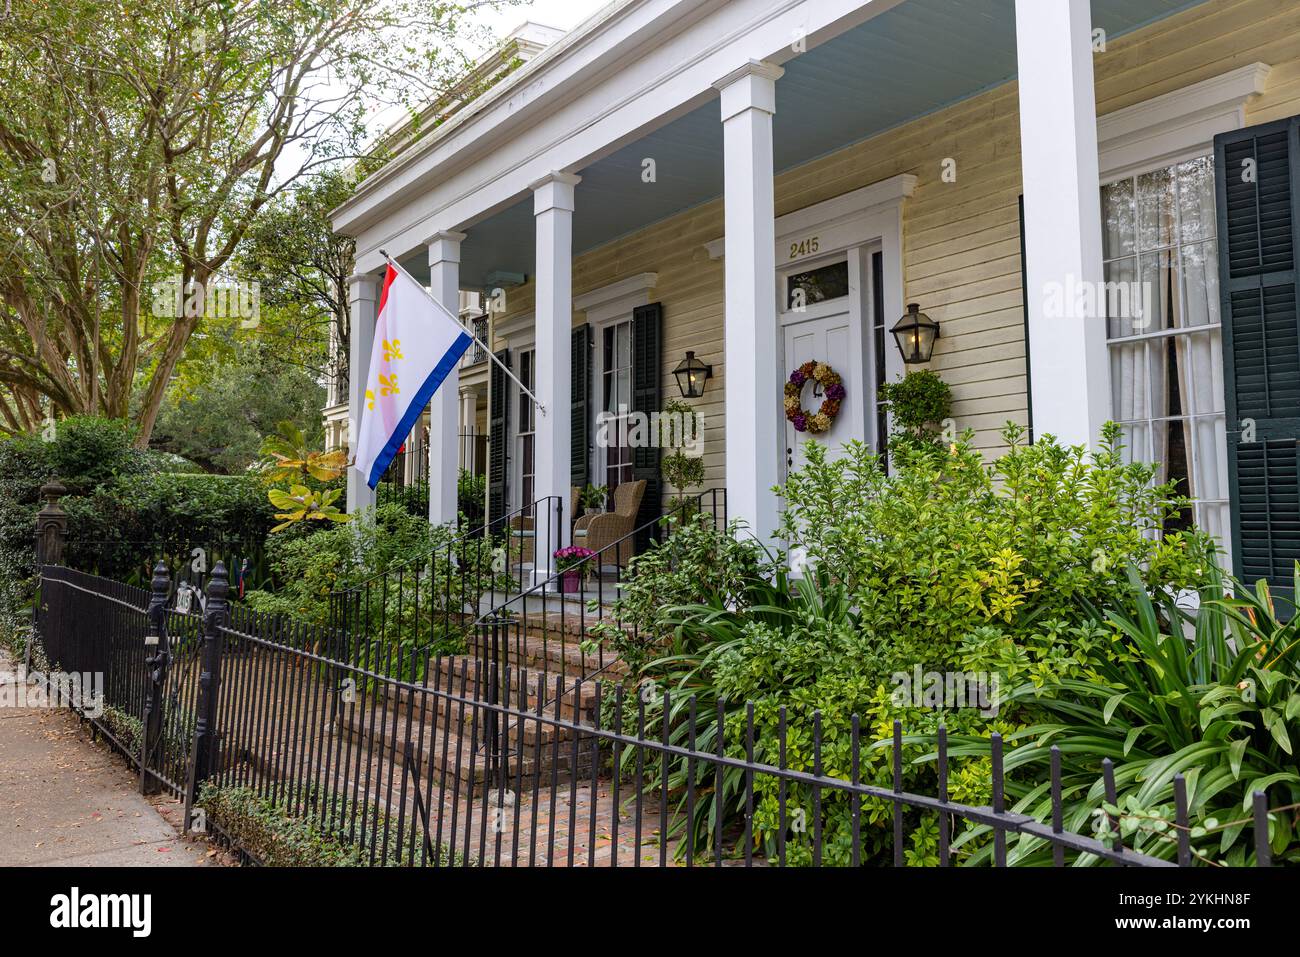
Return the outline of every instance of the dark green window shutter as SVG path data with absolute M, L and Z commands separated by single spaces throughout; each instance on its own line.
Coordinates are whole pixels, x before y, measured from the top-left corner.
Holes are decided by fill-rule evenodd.
M 488 523 L 496 523 L 506 514 L 507 489 L 510 391 L 508 378 L 501 365 L 510 366 L 510 350 L 502 350 L 496 353 L 496 358 L 501 361 L 491 363 L 489 378 L 489 449 L 488 478 Z
M 1300 117 L 1221 134 L 1215 141 L 1217 205 L 1234 571 L 1247 585 L 1265 577 L 1277 595 L 1291 599 L 1294 564 L 1300 557 L 1300 324 L 1297 313 L 1300 236 Z
M 658 302 L 634 308 L 632 333 L 633 351 L 633 411 L 650 415 L 661 410 L 662 341 L 662 306 Z M 662 482 L 660 472 L 660 451 L 657 442 L 633 450 L 633 468 L 635 480 L 645 479 L 647 483 L 636 522 L 638 528 L 649 525 L 661 514 Z M 647 528 L 638 535 L 637 546 L 638 551 L 645 549 L 656 528 Z
M 589 452 L 591 441 L 590 392 L 592 337 L 590 324 L 584 324 L 573 330 L 571 342 L 571 483 L 581 489 L 590 483 Z

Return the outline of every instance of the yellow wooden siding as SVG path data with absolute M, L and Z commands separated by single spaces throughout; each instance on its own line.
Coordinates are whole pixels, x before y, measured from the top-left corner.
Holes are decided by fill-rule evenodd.
M 931 367 L 952 386 L 957 427 L 974 429 L 976 444 L 990 457 L 1002 449 L 999 433 L 1005 421 L 1027 422 L 1018 202 L 1021 190 L 1017 85 L 1012 82 L 779 175 L 776 181 L 776 213 L 782 215 L 902 173 L 915 174 L 918 187 L 904 207 L 905 302 L 916 302 L 943 327 Z M 1248 120 L 1254 124 L 1300 113 L 1300 5 L 1295 0 L 1215 0 L 1113 41 L 1095 60 L 1098 112 L 1104 114 L 1260 60 L 1274 66 L 1266 93 L 1249 105 Z M 701 245 L 723 234 L 722 203 L 715 200 L 589 252 L 574 260 L 575 295 L 646 271 L 659 273 L 655 297 L 664 308 L 664 396 L 678 395 L 671 371 L 689 347 L 715 370 L 698 408 L 705 416 L 706 486 L 725 485 L 723 399 L 725 381 L 722 262 L 708 259 Z M 532 311 L 532 287 L 510 291 L 509 315 Z M 942 181 L 944 159 L 956 161 L 956 182 Z M 582 216 L 581 186 L 575 215 Z

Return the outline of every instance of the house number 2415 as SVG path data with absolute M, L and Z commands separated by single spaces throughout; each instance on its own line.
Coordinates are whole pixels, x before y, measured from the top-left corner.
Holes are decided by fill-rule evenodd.
M 820 236 L 812 236 L 799 241 L 791 242 L 790 247 L 789 259 L 792 260 L 814 254 L 818 252 L 820 247 Z

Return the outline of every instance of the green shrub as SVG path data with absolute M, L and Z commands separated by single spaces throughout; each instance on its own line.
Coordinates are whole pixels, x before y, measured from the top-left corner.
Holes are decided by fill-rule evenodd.
M 36 515 L 43 503 L 38 490 L 53 477 L 68 489 L 60 504 L 68 514 L 67 563 L 135 584 L 148 582 L 150 560 L 169 557 L 177 567 L 193 547 L 225 546 L 252 560 L 256 572 L 265 564 L 260 557 L 261 543 L 274 522 L 273 511 L 256 476 L 230 477 L 170 472 L 176 465 L 174 456 L 132 448 L 133 433 L 120 421 L 76 416 L 59 422 L 52 439 L 23 434 L 0 442 L 0 567 L 0 622 L 21 620 L 30 601 L 34 571 L 34 535 Z M 174 542 L 172 552 L 140 544 Z
M 485 475 L 476 475 L 464 469 L 460 469 L 458 474 L 457 491 L 458 512 L 465 517 L 466 527 L 474 530 L 484 525 L 486 506 L 487 481 Z M 423 501 L 428 502 L 426 482 L 426 493 Z
M 612 649 L 635 672 L 661 653 L 677 627 L 679 610 L 685 606 L 714 606 L 734 608 L 739 615 L 754 602 L 754 589 L 765 590 L 775 570 L 765 548 L 752 538 L 745 537 L 738 522 L 723 532 L 707 516 L 695 515 L 682 520 L 668 519 L 668 531 L 663 540 L 631 559 L 620 594 L 608 614 L 589 629 L 594 639 Z
M 851 775 L 850 726 L 855 713 L 861 720 L 861 780 L 892 787 L 892 724 L 897 718 L 912 736 L 905 744 L 904 789 L 934 794 L 935 768 L 915 761 L 931 749 L 923 740 L 943 723 L 952 735 L 986 738 L 994 730 L 1011 739 L 1035 717 L 1031 702 L 1020 700 L 987 716 L 974 709 L 935 709 L 895 700 L 891 678 L 898 673 L 997 670 L 1003 682 L 1040 687 L 1052 681 L 1092 678 L 1109 645 L 1100 610 L 1127 592 L 1126 567 L 1142 567 L 1143 588 L 1179 589 L 1203 583 L 1212 559 L 1212 542 L 1200 533 L 1153 535 L 1181 504 L 1169 488 L 1155 486 L 1150 466 L 1125 464 L 1112 427 L 1096 455 L 1045 439 L 1024 447 L 1019 429 L 1007 430 L 1009 451 L 989 466 L 970 444 L 898 443 L 892 475 L 859 443 L 834 462 L 810 442 L 806 466 L 791 475 L 783 491 L 786 505 L 783 533 L 802 579 L 792 588 L 780 576 L 745 587 L 760 598 L 743 607 L 712 599 L 686 605 L 672 563 L 643 566 L 626 591 L 645 596 L 639 620 L 651 623 L 662 653 L 637 669 L 674 693 L 669 734 L 681 739 L 690 693 L 705 716 L 722 699 L 727 713 L 724 745 L 731 754 L 744 753 L 743 702 L 753 701 L 757 759 L 777 763 L 780 708 L 787 713 L 786 766 L 807 772 L 813 768 L 812 727 L 820 720 L 822 773 L 845 778 Z M 853 852 L 848 798 L 838 791 L 822 794 L 823 861 L 848 864 Z M 987 804 L 990 773 L 986 744 L 984 754 L 971 753 L 949 768 L 953 800 Z M 861 852 L 866 861 L 883 858 L 892 848 L 890 804 L 867 801 L 862 806 Z M 779 832 L 775 779 L 756 779 L 755 837 L 771 854 Z M 938 861 L 933 816 L 908 811 L 908 861 L 919 865 Z M 784 836 L 790 863 L 811 861 L 812 833 L 791 831 Z M 810 789 L 792 783 L 787 789 L 787 813 L 812 810 Z M 730 773 L 724 786 L 729 818 L 742 813 L 743 789 Z M 712 846 L 707 806 L 693 822 L 701 851 Z M 712 768 L 697 761 L 697 788 L 711 788 Z M 673 787 L 684 791 L 687 769 L 679 761 L 671 768 Z M 717 747 L 706 728 L 696 742 L 703 751 Z M 978 835 L 962 846 L 969 857 L 982 849 Z M 651 702 L 650 723 L 663 720 Z M 661 590 L 674 597 L 654 602 Z
M 806 466 L 791 475 L 785 489 L 784 535 L 809 565 L 822 569 L 847 587 L 862 612 L 862 627 L 889 646 L 885 669 L 954 665 L 960 640 L 981 626 L 995 627 L 1014 637 L 1032 634 L 1052 620 L 1079 620 L 1081 609 L 1101 609 L 1126 588 L 1125 567 L 1138 566 L 1148 587 L 1189 588 L 1203 581 L 1215 548 L 1202 532 L 1155 534 L 1184 504 L 1170 486 L 1155 486 L 1152 465 L 1124 462 L 1118 427 L 1108 426 L 1097 451 L 1063 447 L 1046 436 L 1032 445 L 1022 444 L 1023 430 L 1010 426 L 1004 435 L 1010 449 L 987 467 L 978 451 L 963 440 L 948 447 L 898 445 L 892 475 L 883 474 L 876 456 L 860 443 L 851 443 L 844 457 L 830 462 L 821 446 L 809 445 Z
M 890 417 L 895 430 L 895 439 L 926 441 L 935 439 L 939 425 L 950 415 L 952 399 L 950 387 L 935 373 L 929 370 L 914 370 L 908 372 L 896 382 L 883 384 L 878 392 L 880 401 L 889 405 Z
M 372 662 L 407 662 L 399 677 L 421 679 L 424 656 L 463 652 L 481 595 L 497 585 L 505 587 L 492 570 L 493 550 L 480 542 L 464 540 L 449 526 L 430 525 L 426 517 L 412 515 L 399 505 L 385 505 L 366 512 L 356 521 L 292 537 L 277 533 L 268 542 L 270 568 L 280 587 L 274 592 L 259 590 L 246 593 L 245 602 L 256 611 L 284 615 L 309 625 L 344 624 L 353 643 L 346 653 Z
M 1186 777 L 1191 847 L 1197 860 L 1239 866 L 1254 863 L 1251 793 L 1266 790 L 1273 808 L 1288 808 L 1270 816 L 1270 839 L 1276 860 L 1300 863 L 1294 808 L 1300 800 L 1300 774 L 1294 749 L 1300 742 L 1300 623 L 1279 620 L 1263 582 L 1254 594 L 1236 583 L 1237 598 L 1224 598 L 1225 586 L 1213 573 L 1194 612 L 1179 606 L 1172 595 L 1160 594 L 1154 602 L 1135 571 L 1125 593 L 1133 612 L 1111 609 L 1106 643 L 1089 655 L 1092 673 L 1018 685 L 1007 697 L 1038 719 L 1012 736 L 1006 758 L 1012 810 L 1049 820 L 1051 799 L 1042 786 L 1048 780 L 1051 745 L 1061 749 L 1063 793 L 1067 801 L 1066 828 L 1110 838 L 1122 831 L 1127 847 L 1169 860 L 1177 853 L 1174 806 L 1174 776 L 1181 773 Z M 1009 863 L 1048 864 L 1052 851 L 1042 841 L 1021 836 L 1008 843 Z M 1113 760 L 1118 802 L 1106 803 L 1101 761 Z M 954 754 L 988 754 L 988 740 L 955 740 Z M 968 837 L 979 838 L 985 829 L 975 828 Z M 1017 655 L 1017 649 L 1003 647 L 1002 654 Z
M 330 795 L 310 786 L 304 790 L 316 807 L 330 807 L 331 820 L 340 823 L 327 829 L 319 816 L 295 816 L 272 799 L 248 787 L 220 787 L 208 781 L 200 790 L 197 805 L 234 843 L 265 867 L 349 867 L 372 866 L 372 850 L 358 845 L 341 824 L 350 820 L 365 820 L 372 833 L 394 835 L 384 854 L 375 849 L 373 863 L 382 866 L 402 866 L 410 863 L 408 841 L 413 838 L 416 862 L 420 859 L 425 834 L 413 823 L 407 820 L 401 846 L 395 841 L 399 822 L 370 801 L 365 809 L 351 807 L 351 799 L 345 794 Z M 452 866 L 465 862 L 460 855 L 443 847 L 437 847 L 438 860 L 427 863 Z

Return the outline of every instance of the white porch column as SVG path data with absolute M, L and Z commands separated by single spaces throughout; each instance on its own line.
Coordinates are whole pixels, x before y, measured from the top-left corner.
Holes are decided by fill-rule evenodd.
M 566 511 L 571 481 L 571 458 L 570 397 L 572 316 L 572 224 L 575 186 L 581 181 L 579 176 L 555 171 L 533 184 L 536 227 L 535 332 L 535 391 L 546 412 L 537 414 L 535 448 L 535 499 L 558 496 Z M 566 514 L 558 529 L 537 529 L 536 574 L 548 576 L 553 563 L 549 551 L 567 544 L 570 516 Z M 543 516 L 551 521 L 552 511 Z M 538 527 L 544 518 L 538 515 Z
M 1092 308 L 1085 312 L 1075 304 L 1076 291 L 1103 280 L 1098 151 L 1089 0 L 1016 0 L 1017 58 L 1027 261 L 1027 299 L 1029 315 L 1029 355 L 1035 435 L 1050 433 L 1065 443 L 1096 446 L 1103 423 L 1109 418 L 1109 381 L 1104 296 L 1091 295 Z
M 777 528 L 779 517 L 778 499 L 771 490 L 779 481 L 784 428 L 781 415 L 781 383 L 776 312 L 775 243 L 772 118 L 775 108 L 775 83 L 784 69 L 761 61 L 752 61 L 714 84 L 721 94 L 721 116 L 724 128 L 725 284 L 725 356 L 726 476 L 728 517 L 744 520 L 755 535 L 764 540 Z
M 457 479 L 459 464 L 457 444 L 459 383 L 458 368 L 454 367 L 432 398 L 430 406 L 429 467 L 429 517 L 432 524 L 444 524 L 456 521 L 458 512 L 457 501 Z M 460 247 L 466 237 L 463 232 L 442 231 L 427 240 L 432 295 L 455 315 L 459 315 L 459 281 Z
M 357 439 L 360 432 L 361 415 L 364 408 L 364 396 L 376 322 L 378 280 L 373 275 L 357 274 L 349 278 L 350 319 L 349 350 L 348 444 L 350 457 L 355 456 Z M 351 466 L 347 472 L 346 510 L 350 515 L 375 504 L 375 493 L 366 484 L 367 476 Z

